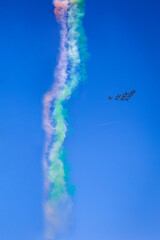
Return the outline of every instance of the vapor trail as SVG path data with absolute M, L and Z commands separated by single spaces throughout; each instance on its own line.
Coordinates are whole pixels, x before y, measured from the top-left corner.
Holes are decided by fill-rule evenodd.
M 64 111 L 64 104 L 70 97 L 73 91 L 81 80 L 85 77 L 85 69 L 86 47 L 86 38 L 83 30 L 82 21 L 84 14 L 84 0 L 54 0 L 56 18 L 61 27 L 60 34 L 60 52 L 58 62 L 55 73 L 55 78 L 54 83 L 50 91 L 44 96 L 44 125 L 47 135 L 46 148 L 44 160 L 45 184 L 45 203 L 44 203 L 46 223 L 46 238 L 53 238 L 65 230 L 71 214 L 72 202 L 66 182 L 66 174 L 64 169 L 63 154 L 63 145 L 67 130 L 67 126 Z

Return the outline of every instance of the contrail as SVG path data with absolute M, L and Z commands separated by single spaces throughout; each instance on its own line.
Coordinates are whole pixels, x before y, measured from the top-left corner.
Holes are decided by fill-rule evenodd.
M 85 64 L 87 56 L 86 39 L 82 24 L 82 20 L 84 16 L 84 0 L 54 0 L 55 12 L 57 21 L 60 25 L 60 48 L 58 61 L 56 69 L 54 83 L 49 92 L 44 97 L 44 126 L 47 136 L 45 150 L 45 154 L 43 162 L 45 179 L 45 195 L 44 208 L 45 212 L 46 238 L 54 238 L 66 230 L 69 222 L 72 210 L 72 201 L 66 181 L 66 173 L 63 158 L 64 151 L 63 148 L 63 144 L 66 136 L 67 128 L 64 111 L 64 103 L 70 98 L 72 93 L 79 83 L 79 82 L 85 78 Z

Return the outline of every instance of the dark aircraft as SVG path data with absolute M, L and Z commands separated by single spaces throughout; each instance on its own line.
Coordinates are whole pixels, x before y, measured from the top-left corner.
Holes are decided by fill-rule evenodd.
M 121 96 L 122 95 L 117 94 L 117 96 L 115 96 L 119 99 Z
M 123 96 L 119 99 L 122 101 L 126 100 L 125 99 L 125 96 Z
M 110 96 L 109 95 L 108 100 L 112 100 L 114 98 Z
M 123 94 L 121 99 L 123 100 L 127 100 L 125 99 L 129 97 L 127 96 L 129 95 Z
M 136 90 L 132 89 L 132 93 L 135 94 L 136 92 Z
M 118 101 L 119 99 L 118 95 L 117 97 L 116 95 L 115 100 Z
M 122 94 L 117 94 L 117 95 L 113 97 L 109 96 L 108 99 L 108 100 L 112 100 L 113 99 L 117 101 L 119 100 L 122 101 L 129 101 L 132 96 L 137 92 L 135 91 L 137 90 L 133 89 L 132 90 L 128 92 L 126 91 Z

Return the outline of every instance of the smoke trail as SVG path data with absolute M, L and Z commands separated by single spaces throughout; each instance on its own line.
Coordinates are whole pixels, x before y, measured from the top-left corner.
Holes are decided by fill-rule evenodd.
M 44 207 L 45 211 L 46 225 L 46 238 L 53 238 L 60 234 L 64 231 L 70 219 L 72 206 L 72 202 L 67 185 L 65 168 L 63 160 L 63 143 L 66 136 L 67 128 L 64 111 L 64 104 L 70 97 L 73 91 L 81 80 L 85 78 L 85 59 L 87 55 L 86 52 L 86 39 L 82 24 L 82 19 L 84 15 L 84 0 L 54 0 L 56 18 L 61 27 L 60 36 L 60 52 L 58 62 L 55 73 L 55 79 L 54 84 L 49 92 L 44 96 L 44 126 L 46 131 L 47 137 L 44 162 L 45 182 L 45 190 L 46 194 Z

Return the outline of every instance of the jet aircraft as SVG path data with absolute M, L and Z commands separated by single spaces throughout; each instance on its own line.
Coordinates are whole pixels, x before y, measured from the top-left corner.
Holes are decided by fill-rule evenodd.
M 109 95 L 108 100 L 112 100 L 114 98 L 110 96 Z
M 132 96 L 137 92 L 135 91 L 137 90 L 133 89 L 132 90 L 128 92 L 126 91 L 122 94 L 118 94 L 114 97 L 109 96 L 108 99 L 109 100 L 115 99 L 113 100 L 117 101 L 119 100 L 122 101 L 129 101 Z

